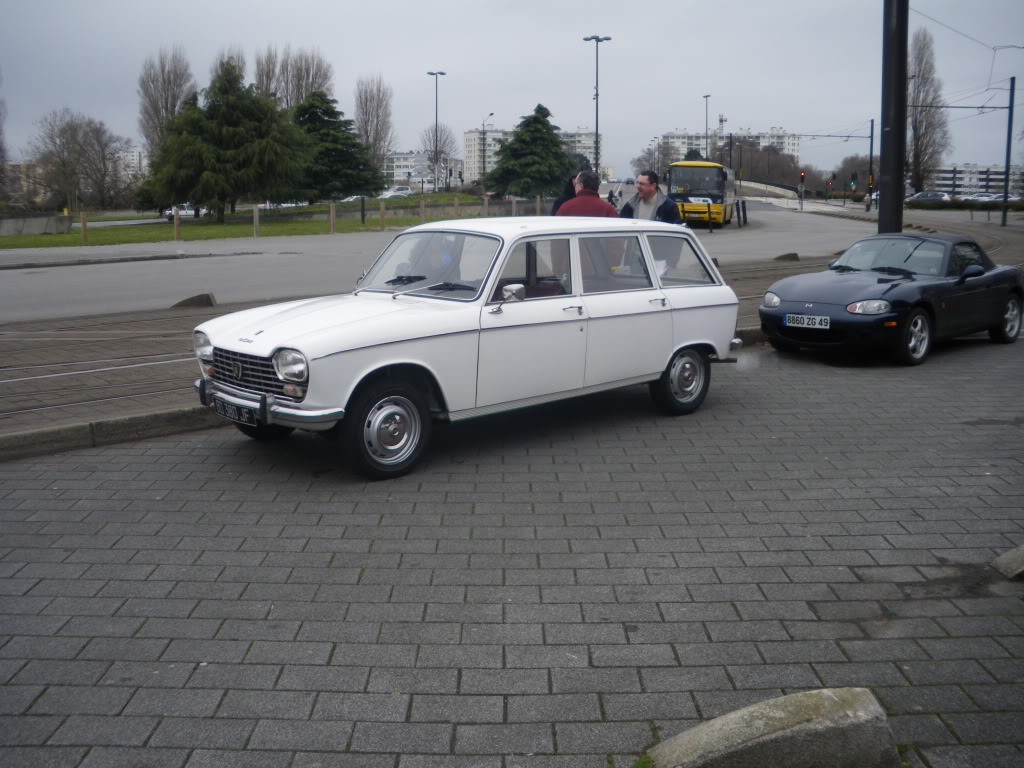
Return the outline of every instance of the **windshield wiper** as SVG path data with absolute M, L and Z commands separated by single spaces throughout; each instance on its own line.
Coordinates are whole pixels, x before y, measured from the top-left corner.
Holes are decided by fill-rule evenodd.
M 467 290 L 475 292 L 477 288 L 473 286 L 459 283 L 449 282 L 441 282 L 430 286 L 425 290 L 442 291 L 450 291 Z
M 399 275 L 389 280 L 385 281 L 384 285 L 403 285 L 427 279 L 425 275 Z
M 835 264 L 831 266 L 830 265 L 829 269 L 840 271 L 862 271 L 858 268 L 843 264 Z
M 880 266 L 871 268 L 871 271 L 877 271 L 885 273 L 911 277 L 916 274 L 910 270 L 901 267 L 891 266 Z

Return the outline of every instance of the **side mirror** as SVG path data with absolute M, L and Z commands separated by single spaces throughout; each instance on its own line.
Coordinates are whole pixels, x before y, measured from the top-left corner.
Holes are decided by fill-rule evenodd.
M 358 285 L 362 282 L 368 272 L 365 269 L 357 279 L 355 284 Z
M 511 300 L 518 301 L 525 301 L 525 286 L 522 284 L 509 284 L 502 287 L 502 301 L 495 307 L 488 311 L 492 314 L 499 314 L 503 312 L 502 308 L 503 304 Z
M 958 281 L 960 283 L 964 283 L 967 279 L 977 277 L 984 275 L 985 271 L 984 267 L 981 265 L 973 262 L 964 268 Z

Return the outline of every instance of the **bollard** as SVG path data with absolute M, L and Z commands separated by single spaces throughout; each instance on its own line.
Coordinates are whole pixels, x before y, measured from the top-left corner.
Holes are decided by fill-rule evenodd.
M 181 240 L 180 221 L 180 214 L 176 206 L 173 210 L 174 234 L 174 238 L 177 242 Z
M 330 233 L 332 234 L 336 233 L 336 204 L 332 201 L 330 204 L 329 214 L 330 228 Z
M 253 237 L 260 237 L 259 207 L 257 204 L 253 209 Z
M 84 211 L 80 211 L 80 222 L 81 244 L 84 245 L 88 245 L 87 224 L 87 215 Z
M 425 222 L 425 202 L 422 198 L 419 202 L 419 215 L 421 222 Z
M 743 220 L 745 227 L 748 223 L 747 212 L 747 201 L 743 200 L 742 203 L 742 208 Z
M 385 227 L 384 225 L 385 215 L 385 203 L 382 199 L 379 203 L 379 228 L 383 231 Z
M 734 203 L 734 215 L 737 221 L 737 227 L 741 229 L 743 225 L 742 216 L 742 209 L 740 200 Z
M 710 201 L 707 206 L 708 229 L 709 233 L 713 233 L 713 229 L 712 208 Z
M 361 224 L 365 226 L 366 218 L 366 214 L 365 197 L 360 195 L 360 216 Z

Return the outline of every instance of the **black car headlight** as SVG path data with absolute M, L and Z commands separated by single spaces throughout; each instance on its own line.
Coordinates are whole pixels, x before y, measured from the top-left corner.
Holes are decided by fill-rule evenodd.
M 769 308 L 774 308 L 780 306 L 781 302 L 780 298 L 776 294 L 769 291 L 764 294 L 762 305 Z
M 863 300 L 849 304 L 846 308 L 848 312 L 856 314 L 874 315 L 886 313 L 891 311 L 891 305 L 888 301 L 882 300 Z
M 274 354 L 272 359 L 275 371 L 280 379 L 290 382 L 305 382 L 308 375 L 308 367 L 306 357 L 300 352 L 293 349 L 281 349 Z

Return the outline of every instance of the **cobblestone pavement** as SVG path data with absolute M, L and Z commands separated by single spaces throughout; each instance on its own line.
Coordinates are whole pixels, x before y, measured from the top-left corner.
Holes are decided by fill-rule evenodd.
M 400 481 L 367 484 L 336 463 L 329 443 L 312 437 L 260 445 L 226 428 L 0 464 L 0 763 L 4 766 L 338 766 L 364 768 L 624 768 L 647 746 L 699 721 L 768 697 L 821 686 L 868 686 L 882 702 L 913 766 L 999 768 L 1024 764 L 1024 584 L 1004 581 L 984 563 L 1024 540 L 1024 342 L 1006 348 L 977 337 L 939 346 L 924 367 L 903 368 L 872 360 L 744 349 L 736 365 L 715 365 L 710 395 L 698 414 L 672 419 L 656 415 L 641 387 L 439 429 L 423 468 Z

